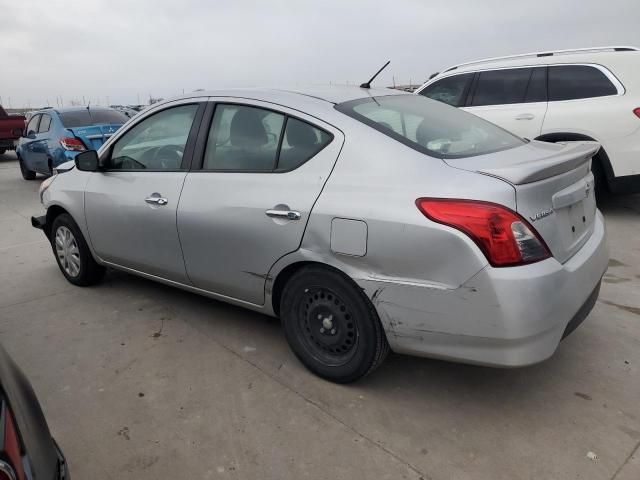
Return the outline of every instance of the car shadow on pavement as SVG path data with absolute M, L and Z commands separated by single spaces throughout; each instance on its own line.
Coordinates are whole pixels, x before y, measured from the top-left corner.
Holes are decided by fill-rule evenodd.
M 139 294 L 169 307 L 174 313 L 172 321 L 186 322 L 198 332 L 210 336 L 214 342 L 233 352 L 279 382 L 299 389 L 301 384 L 316 390 L 314 384 L 332 385 L 305 370 L 289 349 L 278 319 L 222 302 L 121 272 L 110 271 L 102 285 L 95 288 L 111 288 L 129 293 Z M 381 367 L 370 375 L 355 383 L 347 386 L 335 385 L 338 389 L 353 388 L 359 391 L 385 391 L 387 395 L 398 395 L 406 399 L 408 395 L 421 402 L 434 395 L 442 399 L 443 395 L 454 401 L 474 396 L 478 401 L 485 400 L 487 408 L 494 408 L 496 399 L 503 401 L 530 401 L 541 391 L 564 375 L 570 376 L 573 363 L 570 353 L 572 337 L 563 341 L 554 357 L 538 365 L 516 369 L 504 369 L 461 364 L 451 362 L 391 353 Z M 291 366 L 284 374 L 278 370 L 284 364 Z

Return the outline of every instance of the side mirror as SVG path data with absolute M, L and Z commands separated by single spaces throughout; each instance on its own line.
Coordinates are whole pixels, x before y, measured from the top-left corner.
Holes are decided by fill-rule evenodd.
M 36 135 L 34 131 L 29 131 L 26 136 L 26 138 L 31 139 L 36 139 Z
M 99 159 L 96 150 L 89 150 L 78 154 L 75 158 L 75 164 L 79 171 L 86 171 L 93 172 L 98 171 L 100 167 L 99 163 Z

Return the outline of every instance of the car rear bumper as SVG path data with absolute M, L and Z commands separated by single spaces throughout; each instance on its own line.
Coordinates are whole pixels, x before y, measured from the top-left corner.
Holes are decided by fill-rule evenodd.
M 551 357 L 561 340 L 584 320 L 595 304 L 599 290 L 601 279 L 609 264 L 605 229 L 602 216 L 598 211 L 592 236 L 574 256 L 562 265 L 555 258 L 522 267 L 499 268 L 486 267 L 459 288 L 450 289 L 395 283 L 361 282 L 366 292 L 376 291 L 372 298 L 386 331 L 391 348 L 397 352 L 493 366 L 516 367 L 537 363 Z

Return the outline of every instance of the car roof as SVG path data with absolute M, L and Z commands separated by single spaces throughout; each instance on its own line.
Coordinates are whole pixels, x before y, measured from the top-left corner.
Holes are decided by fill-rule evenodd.
M 638 57 L 640 53 L 636 47 L 595 47 L 593 48 L 540 52 L 485 59 L 464 63 L 447 68 L 440 73 L 438 77 L 450 74 L 516 66 L 527 66 L 578 63 L 607 63 L 611 61 L 618 61 L 624 57 Z
M 370 97 L 402 94 L 406 93 L 397 90 L 377 87 L 368 89 L 347 85 L 322 85 L 320 86 L 312 86 L 285 88 L 246 88 L 200 91 L 170 99 L 172 100 L 197 97 L 226 97 L 249 98 L 266 101 L 275 101 L 287 98 L 292 102 L 303 101 L 302 96 L 333 104 Z
M 270 88 L 244 88 L 220 90 L 198 91 L 161 101 L 148 107 L 144 111 L 149 112 L 168 103 L 186 99 L 226 97 L 241 100 L 255 100 L 293 109 L 327 121 L 336 116 L 343 116 L 333 108 L 336 104 L 359 99 L 395 95 L 412 95 L 409 93 L 389 88 L 373 88 L 367 89 L 349 85 L 328 85 L 324 86 L 294 87 L 286 89 Z
M 83 106 L 79 107 L 62 107 L 60 108 L 48 107 L 38 110 L 31 112 L 33 115 L 53 112 L 58 114 L 72 112 L 87 110 L 87 106 Z M 108 107 L 102 107 L 96 106 L 98 107 L 90 107 L 90 111 L 96 111 L 115 110 Z

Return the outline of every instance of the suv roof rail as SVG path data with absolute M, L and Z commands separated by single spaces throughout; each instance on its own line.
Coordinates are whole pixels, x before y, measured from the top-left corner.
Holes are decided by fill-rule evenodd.
M 553 51 L 537 52 L 505 56 L 489 58 L 470 62 L 463 63 L 450 67 L 442 72 L 444 73 L 453 70 L 463 66 L 485 63 L 501 60 L 514 59 L 530 57 L 543 57 L 566 54 L 570 54 L 588 52 L 597 52 L 614 51 L 618 52 L 623 51 L 639 51 L 639 48 L 631 46 L 605 46 L 601 47 L 592 47 L 573 49 L 557 50 Z

